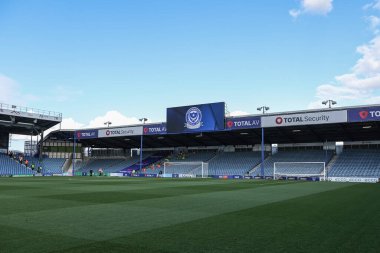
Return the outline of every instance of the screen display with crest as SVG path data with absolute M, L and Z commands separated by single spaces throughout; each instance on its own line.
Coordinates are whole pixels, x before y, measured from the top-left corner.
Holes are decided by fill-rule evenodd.
M 204 104 L 171 108 L 167 108 L 167 133 L 180 133 L 199 132 L 216 131 L 224 129 L 225 110 L 225 102 L 220 102 L 218 103 Z

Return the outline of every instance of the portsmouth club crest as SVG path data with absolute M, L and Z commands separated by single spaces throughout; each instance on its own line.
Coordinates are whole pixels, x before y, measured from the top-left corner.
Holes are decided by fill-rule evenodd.
M 196 107 L 192 107 L 187 111 L 186 116 L 186 122 L 185 127 L 188 129 L 197 129 L 201 127 L 203 123 L 202 122 L 202 112 Z

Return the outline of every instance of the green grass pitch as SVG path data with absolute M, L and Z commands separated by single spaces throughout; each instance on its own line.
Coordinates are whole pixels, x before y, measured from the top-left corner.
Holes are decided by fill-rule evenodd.
M 144 179 L 77 177 L 71 178 L 65 177 L 36 178 L 0 178 L 0 252 L 142 252 L 319 252 L 380 252 L 380 184 L 363 184 L 316 182 L 296 182 L 250 181 L 246 180 Z

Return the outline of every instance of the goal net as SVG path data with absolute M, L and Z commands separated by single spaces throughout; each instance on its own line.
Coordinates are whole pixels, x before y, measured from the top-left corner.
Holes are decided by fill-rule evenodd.
M 273 170 L 273 178 L 276 179 L 286 178 L 293 177 L 297 178 L 306 177 L 317 177 L 322 181 L 326 181 L 326 171 L 325 162 L 275 162 Z
M 195 162 L 165 162 L 164 165 L 164 175 L 167 174 L 177 174 L 181 177 L 189 177 L 193 178 L 198 177 L 204 178 L 208 177 L 208 163 L 193 161 Z

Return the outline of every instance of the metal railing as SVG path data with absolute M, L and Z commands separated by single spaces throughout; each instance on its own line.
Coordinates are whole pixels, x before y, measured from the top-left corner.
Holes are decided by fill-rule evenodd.
M 62 119 L 62 113 L 51 111 L 38 109 L 21 106 L 12 105 L 1 103 L 0 104 L 0 109 L 13 110 L 11 111 L 20 112 L 31 113 L 35 114 L 39 114 L 47 116 L 57 117 L 61 119 Z

